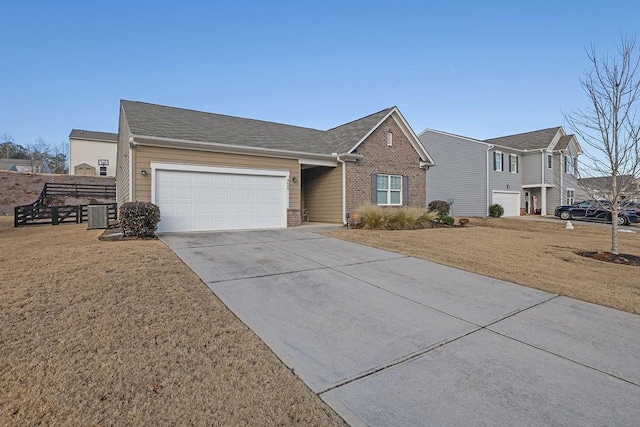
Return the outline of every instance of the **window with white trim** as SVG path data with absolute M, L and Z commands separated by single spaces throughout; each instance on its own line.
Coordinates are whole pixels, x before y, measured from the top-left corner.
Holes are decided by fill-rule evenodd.
M 566 193 L 566 204 L 569 205 L 573 205 L 575 202 L 575 192 L 573 188 L 567 188 Z
M 551 153 L 547 153 L 547 167 L 548 169 L 552 169 L 553 163 L 553 155 Z
M 402 205 L 402 185 L 403 177 L 400 175 L 391 175 L 377 174 L 377 205 Z
M 503 156 L 502 152 L 496 150 L 493 154 L 493 170 L 496 171 L 503 171 Z
M 564 160 L 565 172 L 566 173 L 570 174 L 574 174 L 575 170 L 575 158 L 570 156 L 565 156 Z
M 509 171 L 512 173 L 518 173 L 518 157 L 519 156 L 510 154 L 509 157 Z
M 102 176 L 106 176 L 107 174 L 107 167 L 105 166 L 100 166 L 99 169 L 99 175 Z

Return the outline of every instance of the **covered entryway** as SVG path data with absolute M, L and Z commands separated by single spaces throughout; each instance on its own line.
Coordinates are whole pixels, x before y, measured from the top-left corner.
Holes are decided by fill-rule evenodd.
M 281 171 L 245 169 L 185 165 L 162 164 L 152 164 L 152 201 L 160 207 L 161 219 L 158 228 L 158 232 L 197 231 L 276 228 L 284 228 L 287 224 L 288 190 L 287 186 L 289 171 Z
M 499 204 L 504 208 L 504 217 L 515 216 L 520 216 L 520 192 L 500 191 L 492 191 L 492 204 Z

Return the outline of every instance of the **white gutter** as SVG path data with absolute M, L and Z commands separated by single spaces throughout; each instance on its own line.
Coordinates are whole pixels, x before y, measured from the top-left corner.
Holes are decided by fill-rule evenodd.
M 132 135 L 135 140 L 135 145 L 142 145 L 160 147 L 188 149 L 196 150 L 224 152 L 234 154 L 241 154 L 258 155 L 268 157 L 280 157 L 297 159 L 302 157 L 316 159 L 333 159 L 335 155 L 275 149 L 233 145 L 220 143 L 186 140 L 171 138 L 140 135 Z M 354 154 L 354 158 L 362 157 Z
M 544 185 L 545 183 L 545 164 L 546 160 L 545 155 L 545 151 L 541 150 L 541 185 Z
M 345 161 L 343 161 L 337 153 L 332 153 L 332 156 L 335 156 L 336 160 L 342 164 L 342 221 L 344 225 L 347 225 L 346 212 L 346 166 Z
M 490 204 L 490 167 L 491 169 L 490 164 L 489 154 L 490 150 L 494 148 L 495 146 L 490 144 L 489 145 L 486 152 L 486 162 L 487 166 L 486 173 L 486 202 L 487 214 L 488 212 L 488 208 Z

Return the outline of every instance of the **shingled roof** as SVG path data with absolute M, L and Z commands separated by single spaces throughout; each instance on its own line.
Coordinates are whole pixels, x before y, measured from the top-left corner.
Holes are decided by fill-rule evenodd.
M 116 143 L 118 139 L 118 135 L 115 133 L 103 132 L 83 130 L 76 129 L 72 129 L 69 138 L 77 139 L 98 140 L 96 141 L 112 142 Z
M 522 150 L 528 150 L 543 149 L 547 148 L 561 127 L 554 127 L 551 128 L 507 136 L 489 139 L 485 140 L 484 142 L 495 145 Z
M 561 137 L 555 147 L 555 149 L 560 150 L 566 149 L 568 146 L 570 142 L 574 137 L 573 133 L 572 135 L 566 135 Z
M 347 152 L 355 146 L 383 119 L 395 108 L 392 107 L 326 131 L 271 122 L 237 117 L 133 101 L 122 100 L 121 105 L 127 120 L 131 133 L 136 136 L 167 138 L 179 140 L 242 146 L 258 148 L 322 154 L 341 153 Z

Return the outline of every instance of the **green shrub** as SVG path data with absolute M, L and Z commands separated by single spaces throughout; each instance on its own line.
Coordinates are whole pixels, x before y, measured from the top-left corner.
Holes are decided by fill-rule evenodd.
M 441 222 L 449 226 L 454 225 L 455 221 L 454 218 L 453 218 L 449 216 L 445 216 L 440 219 Z
M 153 237 L 157 229 L 157 225 L 160 220 L 160 210 L 158 206 L 154 204 L 146 202 L 128 202 L 121 205 L 119 209 L 119 221 L 125 236 L 146 237 Z
M 499 204 L 494 204 L 490 206 L 489 207 L 489 215 L 490 217 L 499 218 L 504 214 L 504 210 L 502 206 Z
M 448 216 L 450 211 L 450 205 L 446 201 L 440 200 L 433 200 L 435 201 L 431 201 L 428 205 L 428 210 L 430 211 L 434 211 L 438 212 L 439 218 L 441 219 Z

